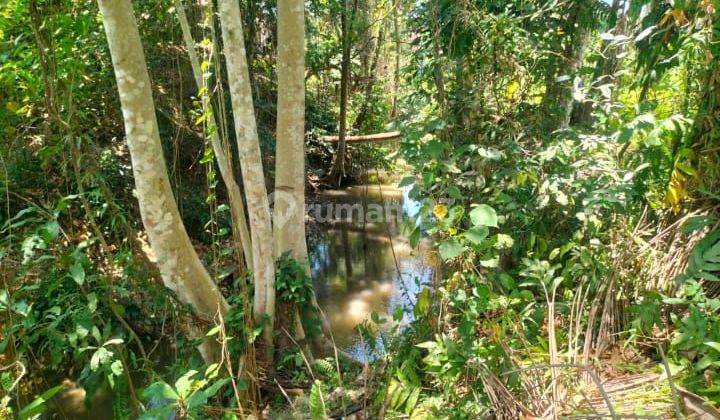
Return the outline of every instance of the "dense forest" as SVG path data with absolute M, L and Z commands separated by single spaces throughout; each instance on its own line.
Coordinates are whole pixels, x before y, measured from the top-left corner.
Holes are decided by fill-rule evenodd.
M 720 0 L 2 0 L 0 12 L 0 418 L 135 419 L 345 418 L 350 419 L 720 418 Z

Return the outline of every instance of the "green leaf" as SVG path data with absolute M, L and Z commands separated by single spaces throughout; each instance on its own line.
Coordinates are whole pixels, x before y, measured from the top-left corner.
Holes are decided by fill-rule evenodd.
M 430 171 L 426 171 L 422 173 L 422 175 L 423 185 L 427 187 L 431 186 L 434 180 L 435 176 L 434 172 Z
M 474 227 L 470 229 L 464 233 L 464 237 L 473 243 L 477 245 L 481 244 L 483 240 L 487 238 L 489 234 L 489 229 L 485 226 L 480 226 L 478 227 Z
M 172 388 L 170 385 L 163 381 L 158 381 L 146 387 L 143 393 L 143 397 L 147 400 L 151 400 L 155 399 L 161 401 L 166 400 L 178 401 L 180 398 L 178 395 Z
M 197 392 L 190 397 L 187 402 L 187 406 L 188 410 L 193 410 L 201 407 L 205 405 L 209 399 L 215 395 L 221 388 L 227 384 L 230 380 L 229 378 L 225 378 L 215 382 L 204 390 Z
M 459 222 L 462 218 L 465 212 L 465 208 L 461 205 L 457 205 L 450 208 L 448 217 L 449 215 L 448 223 L 453 224 L 453 225 Z
M 91 358 L 90 363 L 90 367 L 92 371 L 96 371 L 99 367 L 109 360 L 110 360 L 113 355 L 113 353 L 105 348 L 100 346 L 95 352 Z
M 419 228 L 415 228 L 409 237 L 409 242 L 412 248 L 416 248 L 420 240 L 421 236 L 421 232 Z
M 635 42 L 639 42 L 643 40 L 652 34 L 656 28 L 656 24 L 651 26 L 645 29 L 636 36 L 635 41 Z
M 421 389 L 420 387 L 414 387 L 407 400 L 405 404 L 405 412 L 407 415 L 411 415 L 415 409 L 420 395 Z
M 37 416 L 45 411 L 46 407 L 46 403 L 55 395 L 63 389 L 63 385 L 59 385 L 49 389 L 39 396 L 29 404 L 22 408 L 19 414 L 19 418 L 22 420 Z
M 719 352 L 720 352 L 720 343 L 716 342 L 705 342 L 704 344 L 714 349 Z
M 54 220 L 48 222 L 43 226 L 42 231 L 42 235 L 45 242 L 50 243 L 58 237 L 61 230 L 60 226 L 58 222 Z
M 90 293 L 87 295 L 88 303 L 88 309 L 92 314 L 96 311 L 98 303 L 97 295 L 94 293 Z
M 209 337 L 217 335 L 220 331 L 220 326 L 216 326 L 212 328 L 206 333 L 206 337 Z
M 432 302 L 432 298 L 431 293 L 429 288 L 424 288 L 421 293 L 418 294 L 417 302 L 413 310 L 416 317 L 419 318 L 428 314 L 431 308 Z
M 707 251 L 703 253 L 703 258 L 708 261 L 713 262 L 720 262 L 720 241 L 719 241 Z
M 400 182 L 398 186 L 398 188 L 401 188 L 412 185 L 415 183 L 416 179 L 414 176 L 407 176 L 409 177 L 404 177 Z
M 683 299 L 679 298 L 665 298 L 664 300 L 663 298 L 663 303 L 670 305 L 679 305 L 685 303 L 685 302 Z
M 84 269 L 82 265 L 79 261 L 77 261 L 70 266 L 69 271 L 71 278 L 80 286 L 84 285 L 85 277 L 85 273 Z
M 444 150 L 444 146 L 442 142 L 436 140 L 432 140 L 425 145 L 425 151 L 429 154 L 431 158 L 438 159 L 440 158 Z
M 485 204 L 481 204 L 476 207 L 470 212 L 471 223 L 475 226 L 498 227 L 498 217 L 496 211 L 491 207 Z
M 442 242 L 439 246 L 439 250 L 441 257 L 445 260 L 449 260 L 455 258 L 464 252 L 464 247 L 455 239 L 450 239 Z
M 447 192 L 448 196 L 454 199 L 462 199 L 462 195 L 458 187 L 457 187 L 453 185 L 448 188 Z
M 112 363 L 110 367 L 112 372 L 115 376 L 120 376 L 123 372 L 123 366 L 121 360 L 117 360 Z
M 185 397 L 188 395 L 194 381 L 192 378 L 194 376 L 198 373 L 196 370 L 190 370 L 181 377 L 175 382 L 175 388 L 177 392 L 180 396 Z
M 433 349 L 437 347 L 437 343 L 433 341 L 429 341 L 425 342 L 421 342 L 423 343 L 416 344 L 416 347 L 427 349 Z
M 104 347 L 112 345 L 119 345 L 124 343 L 124 340 L 120 338 L 116 338 L 108 340 L 103 344 L 103 348 Z

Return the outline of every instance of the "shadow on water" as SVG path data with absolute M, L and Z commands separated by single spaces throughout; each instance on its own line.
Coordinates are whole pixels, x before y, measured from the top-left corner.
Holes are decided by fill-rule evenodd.
M 321 204 L 310 213 L 318 222 L 319 231 L 317 239 L 310 247 L 310 259 L 313 279 L 319 303 L 330 323 L 337 346 L 359 360 L 373 358 L 359 336 L 357 326 L 370 318 L 373 312 L 381 318 L 391 319 L 398 308 L 403 310 L 403 325 L 412 321 L 412 309 L 418 292 L 432 281 L 434 270 L 427 244 L 421 244 L 418 249 L 413 249 L 402 231 L 403 222 L 418 211 L 419 204 L 409 199 L 407 191 L 390 185 L 366 185 L 350 187 L 344 190 L 331 190 L 321 193 L 318 198 Z

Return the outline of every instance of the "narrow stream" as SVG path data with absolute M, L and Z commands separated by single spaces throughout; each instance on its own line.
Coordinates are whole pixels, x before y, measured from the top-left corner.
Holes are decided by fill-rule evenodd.
M 418 292 L 432 281 L 434 270 L 427 244 L 422 244 L 416 249 L 412 249 L 406 237 L 402 234 L 404 221 L 417 212 L 419 205 L 408 197 L 407 191 L 391 185 L 360 185 L 341 190 L 330 190 L 322 192 L 318 197 L 318 204 L 311 206 L 310 213 L 318 223 L 319 231 L 317 239 L 310 244 L 310 260 L 313 279 L 319 303 L 330 323 L 336 345 L 358 360 L 370 359 L 374 357 L 361 341 L 356 327 L 369 318 L 374 311 L 380 318 L 392 319 L 393 313 L 400 307 L 404 310 L 403 323 L 412 321 L 412 309 Z

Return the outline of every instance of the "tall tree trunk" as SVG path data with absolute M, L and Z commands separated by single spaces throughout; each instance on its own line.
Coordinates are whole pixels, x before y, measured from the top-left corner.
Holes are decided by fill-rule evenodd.
M 305 128 L 305 83 L 304 4 L 303 0 L 278 0 L 278 53 L 277 62 L 278 84 L 276 158 L 274 208 L 274 234 L 276 259 L 288 251 L 292 258 L 307 267 L 307 251 L 305 233 L 305 159 L 304 150 Z
M 607 40 L 602 43 L 600 50 L 601 54 L 596 64 L 591 81 L 593 88 L 603 85 L 610 85 L 615 86 L 617 82 L 616 74 L 621 63 L 620 54 L 625 48 L 613 40 Z M 614 36 L 625 35 L 627 31 L 627 7 L 626 0 L 613 0 L 611 7 L 611 14 L 615 23 L 612 33 Z M 592 97 L 596 100 L 587 100 L 581 103 L 574 109 L 572 118 L 573 124 L 585 125 L 589 125 L 593 122 L 592 113 L 594 104 L 599 95 L 595 94 Z
M 572 5 L 571 14 L 566 25 L 567 31 L 572 39 L 568 39 L 560 57 L 556 58 L 546 74 L 546 92 L 543 98 L 543 108 L 545 115 L 545 130 L 565 129 L 569 127 L 574 102 L 573 93 L 575 80 L 583 62 L 591 31 L 587 23 L 583 22 L 582 16 L 587 15 L 590 5 L 578 2 Z M 566 80 L 558 80 L 562 75 Z
M 278 0 L 278 45 L 277 66 L 278 82 L 276 159 L 273 225 L 276 260 L 286 253 L 302 265 L 309 275 L 309 267 L 305 229 L 305 155 L 304 150 L 305 128 L 305 37 L 304 0 Z M 292 314 L 296 340 L 302 345 L 306 339 L 298 306 L 293 304 Z M 309 347 L 305 346 L 306 356 L 310 357 Z
M 203 95 L 203 107 L 209 109 L 215 129 L 211 131 L 210 138 L 212 146 L 221 176 L 226 186 L 229 200 L 235 246 L 238 260 L 244 258 L 248 267 L 252 267 L 253 260 L 252 253 L 252 248 L 243 201 L 242 193 L 234 175 L 231 155 L 220 138 L 220 126 L 214 109 L 207 95 Z M 192 36 L 189 23 L 181 0 L 175 0 L 175 6 L 185 42 L 198 91 L 202 90 L 204 83 L 202 71 L 195 47 L 195 42 Z
M 340 95 L 339 136 L 338 146 L 328 178 L 329 182 L 333 185 L 340 186 L 346 176 L 346 158 L 347 146 L 346 142 L 347 130 L 347 110 L 349 95 L 350 78 L 351 68 L 351 31 L 349 19 L 349 0 L 343 0 L 343 4 L 341 16 L 342 53 L 341 68 Z
M 243 34 L 242 21 L 238 2 L 234 0 L 219 0 L 219 9 L 232 105 L 235 125 L 235 132 L 249 217 L 253 255 L 253 274 L 255 287 L 254 296 L 254 315 L 257 322 L 265 322 L 264 336 L 267 347 L 266 355 L 270 355 L 271 350 L 275 309 L 275 270 L 272 235 L 271 219 L 262 163 L 256 122 Z
M 189 239 L 175 203 L 164 160 L 147 67 L 138 29 L 130 0 L 98 0 L 115 72 L 123 114 L 127 140 L 133 165 L 136 194 L 138 198 L 143 223 L 146 229 L 165 285 L 174 291 L 182 301 L 190 304 L 198 316 L 210 323 L 219 310 L 223 314 L 229 307 L 215 284 L 203 266 Z M 218 355 L 217 343 L 207 339 L 200 349 L 205 361 L 213 361 Z
M 377 81 L 378 66 L 380 53 L 384 39 L 384 31 L 383 22 L 381 21 L 377 39 L 366 81 L 365 82 L 364 101 L 353 125 L 356 130 L 360 130 L 367 119 L 371 110 L 371 106 L 373 102 L 373 93 L 374 87 Z
M 253 64 L 255 57 L 256 48 L 255 50 L 257 32 L 257 23 L 256 21 L 259 4 L 259 2 L 252 0 L 244 2 L 246 7 L 244 24 L 246 53 L 246 58 L 248 65 L 248 71 L 251 83 L 254 83 Z M 252 86 L 254 91 L 256 86 Z
M 395 48 L 395 58 L 394 79 L 392 97 L 392 105 L 391 118 L 395 119 L 398 115 L 398 99 L 400 87 L 400 68 L 401 40 L 400 35 L 399 12 L 401 2 L 398 0 L 393 8 L 393 24 Z

